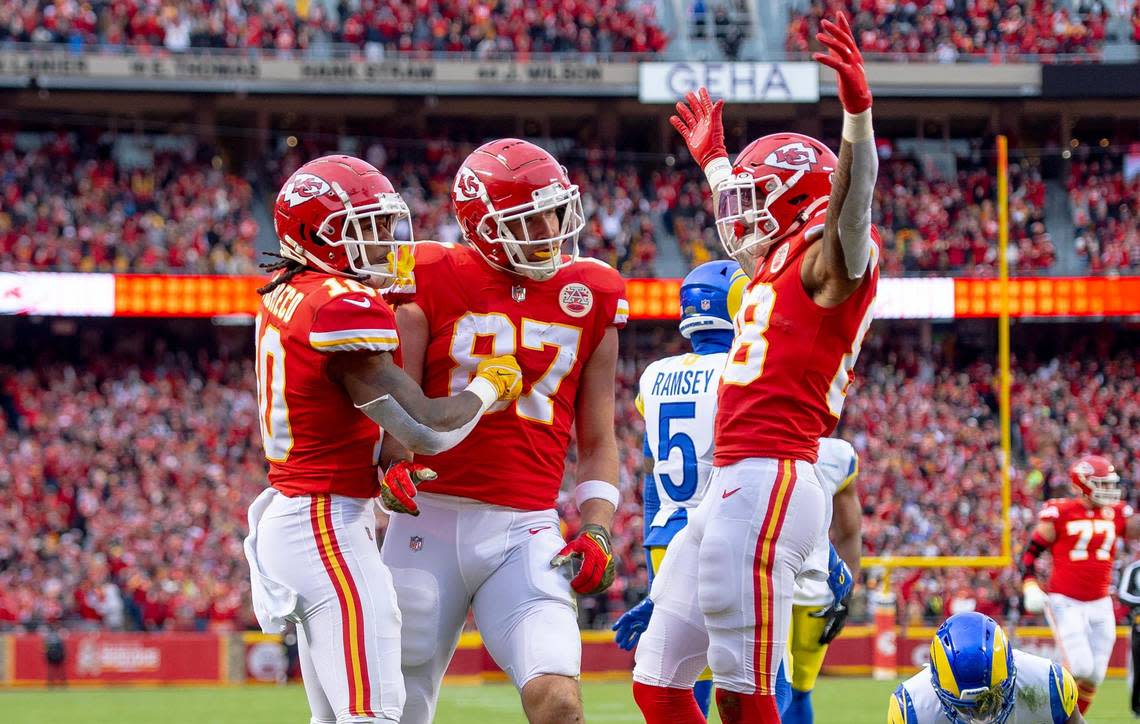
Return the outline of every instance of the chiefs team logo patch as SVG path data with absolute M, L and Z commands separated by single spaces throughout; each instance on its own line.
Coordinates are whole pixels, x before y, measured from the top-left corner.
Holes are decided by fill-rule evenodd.
M 453 189 L 453 193 L 456 201 L 469 201 L 479 199 L 484 195 L 485 191 L 483 183 L 471 169 L 466 167 L 462 167 L 457 174 Z
M 292 207 L 327 193 L 331 190 L 331 186 L 323 179 L 315 175 L 307 173 L 301 173 L 294 176 L 281 192 L 283 199 Z
M 782 245 L 781 245 L 773 255 L 770 267 L 770 273 L 774 274 L 780 271 L 785 263 L 789 252 L 790 242 L 786 242 Z
M 582 283 L 569 283 L 561 289 L 559 296 L 559 303 L 561 308 L 567 315 L 577 318 L 585 316 L 591 310 L 593 303 L 592 291 Z
M 771 152 L 764 160 L 765 165 L 792 171 L 809 170 L 817 160 L 815 149 L 801 142 L 797 141 L 780 147 Z

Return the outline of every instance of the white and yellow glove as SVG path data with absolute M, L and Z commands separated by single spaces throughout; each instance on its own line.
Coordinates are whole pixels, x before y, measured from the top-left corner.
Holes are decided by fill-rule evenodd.
M 477 364 L 476 376 L 490 382 L 495 388 L 500 401 L 509 401 L 517 399 L 522 391 L 522 374 L 520 366 L 513 355 L 505 355 L 486 359 Z
M 1026 580 L 1023 585 L 1022 597 L 1023 601 L 1023 605 L 1026 612 L 1035 614 L 1040 613 L 1044 610 L 1047 604 L 1046 594 L 1042 590 L 1036 580 L 1031 578 Z

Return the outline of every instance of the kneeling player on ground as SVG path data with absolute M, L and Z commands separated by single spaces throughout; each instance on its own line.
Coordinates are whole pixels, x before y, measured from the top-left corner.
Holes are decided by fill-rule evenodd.
M 900 685 L 888 701 L 888 724 L 1080 724 L 1085 721 L 1077 708 L 1077 689 L 1072 676 L 1061 666 L 1042 657 L 1011 648 L 1005 634 L 993 619 L 975 611 L 951 616 L 938 630 L 931 644 L 930 662 L 923 670 Z
M 370 164 L 349 156 L 329 156 L 307 163 L 293 174 L 277 196 L 274 219 L 282 260 L 270 267 L 276 274 L 264 288 L 256 324 L 259 419 L 271 486 L 251 504 L 245 551 L 250 566 L 254 608 L 262 630 L 279 633 L 287 619 L 296 622 L 303 678 L 314 724 L 400 722 L 405 696 L 400 669 L 400 619 L 393 582 L 374 541 L 374 497 L 381 495 L 391 510 L 416 514 L 415 489 L 411 477 L 390 476 L 392 485 L 378 481 L 381 436 L 392 433 L 413 450 L 440 450 L 459 443 L 492 404 L 515 399 L 521 389 L 521 372 L 510 355 L 482 360 L 472 381 L 450 397 L 430 399 L 402 372 L 394 312 L 378 293 L 404 272 L 411 240 L 396 241 L 391 234 L 399 221 L 409 222 L 409 210 L 386 178 Z

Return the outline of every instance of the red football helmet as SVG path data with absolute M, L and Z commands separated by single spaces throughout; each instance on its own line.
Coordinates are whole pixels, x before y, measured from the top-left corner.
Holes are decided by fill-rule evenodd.
M 551 154 L 535 145 L 519 139 L 500 139 L 483 145 L 469 155 L 458 171 L 451 194 L 457 218 L 467 240 L 492 267 L 538 280 L 547 279 L 577 258 L 579 236 L 585 224 L 579 188 L 570 182 L 565 169 Z
M 1119 485 L 1119 477 L 1110 461 L 1104 457 L 1097 455 L 1085 455 L 1070 468 L 1070 478 L 1073 485 L 1086 497 L 1096 505 L 1111 505 L 1121 500 L 1122 492 Z
M 330 155 L 308 162 L 295 171 L 279 192 L 274 206 L 274 224 L 282 256 L 328 273 L 375 280 L 382 286 L 390 285 L 397 277 L 397 264 L 403 248 L 410 248 L 413 243 L 409 209 L 387 178 L 377 169 L 363 160 L 345 155 Z M 396 226 L 403 220 L 408 224 L 407 239 L 395 239 Z
M 733 175 L 719 185 L 717 191 L 717 229 L 726 252 L 740 263 L 750 275 L 753 269 L 752 265 L 765 257 L 768 249 L 778 241 L 803 227 L 810 218 L 827 204 L 831 190 L 831 175 L 839 163 L 835 154 L 818 140 L 797 133 L 780 133 L 762 137 L 749 144 L 738 156 L 734 164 Z

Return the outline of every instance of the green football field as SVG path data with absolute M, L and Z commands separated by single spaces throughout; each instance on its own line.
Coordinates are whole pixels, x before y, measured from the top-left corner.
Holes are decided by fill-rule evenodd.
M 0 721 L 4 724 L 197 724 L 306 724 L 309 719 L 303 691 L 299 686 L 268 687 L 133 689 L 77 689 L 65 691 L 0 690 Z M 885 721 L 886 699 L 895 683 L 858 679 L 823 679 L 815 695 L 816 721 L 820 724 L 881 724 Z M 524 721 L 515 691 L 507 685 L 480 685 L 444 686 L 437 721 L 441 724 L 512 724 Z M 587 719 L 592 724 L 641 723 L 627 683 L 617 683 L 586 683 L 583 690 Z M 1127 708 L 1127 686 L 1120 680 L 1106 682 L 1088 718 L 1091 724 L 1114 724 L 1134 721 Z

